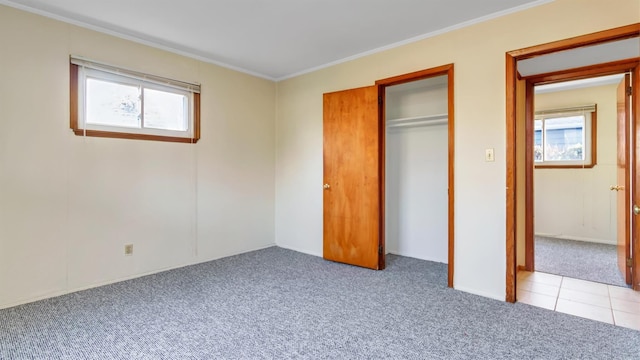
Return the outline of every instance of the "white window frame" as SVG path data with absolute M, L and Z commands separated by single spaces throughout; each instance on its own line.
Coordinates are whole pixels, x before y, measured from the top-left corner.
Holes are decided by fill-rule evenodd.
M 141 73 L 123 68 L 119 68 L 87 60 L 77 57 L 71 57 L 72 105 L 77 107 L 76 112 L 72 112 L 71 127 L 77 135 L 88 136 L 108 137 L 196 143 L 199 138 L 199 101 L 200 85 L 183 82 Z M 88 79 L 95 79 L 118 84 L 139 86 L 143 95 L 144 89 L 151 89 L 186 96 L 188 104 L 186 127 L 185 131 L 161 129 L 149 127 L 144 127 L 144 98 L 141 94 L 142 110 L 141 127 L 133 127 L 99 124 L 92 123 L 87 121 L 86 106 L 87 97 L 86 86 Z M 74 90 L 74 70 L 76 83 Z M 74 105 L 74 96 L 76 97 Z
M 540 120 L 542 121 L 541 142 L 543 155 L 542 160 L 538 161 L 534 159 L 534 167 L 539 168 L 590 168 L 596 165 L 596 145 L 595 141 L 596 123 L 596 105 L 587 105 L 585 106 L 563 109 L 536 111 L 534 118 L 534 122 Z M 546 148 L 545 123 L 546 119 L 560 118 L 561 117 L 584 116 L 583 147 L 584 160 L 545 160 L 544 152 Z M 533 125 L 533 131 L 535 135 L 535 125 Z

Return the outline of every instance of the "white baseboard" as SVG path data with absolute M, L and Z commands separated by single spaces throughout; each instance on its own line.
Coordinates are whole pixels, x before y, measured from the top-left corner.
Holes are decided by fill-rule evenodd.
M 495 294 L 482 291 L 479 291 L 475 289 L 464 287 L 456 286 L 454 283 L 454 289 L 460 291 L 492 299 L 504 302 L 506 301 L 506 295 L 504 295 L 500 296 Z
M 559 239 L 579 241 L 589 242 L 594 243 L 598 243 L 610 245 L 616 245 L 617 243 L 615 240 L 613 241 L 605 239 L 599 239 L 583 237 L 570 235 L 558 234 L 536 233 L 535 232 L 535 236 L 554 238 Z
M 195 263 L 187 265 L 185 266 L 193 265 L 206 262 L 220 259 L 246 253 L 265 249 L 272 247 L 277 246 L 275 243 L 270 243 L 270 244 L 258 246 L 259 247 L 251 248 L 250 250 L 242 251 L 229 252 L 208 260 L 193 262 Z
M 439 259 L 432 258 L 426 257 L 422 257 L 416 256 L 412 254 L 407 254 L 396 251 L 388 251 L 387 254 L 397 255 L 400 256 L 412 258 L 422 260 L 439 263 L 448 264 L 448 259 L 447 259 L 443 261 Z
M 290 246 L 286 246 L 279 244 L 276 243 L 276 247 L 277 246 L 281 248 L 298 252 L 318 257 L 323 257 L 323 254 L 321 253 L 316 252 L 307 250 L 308 249 L 302 249 Z

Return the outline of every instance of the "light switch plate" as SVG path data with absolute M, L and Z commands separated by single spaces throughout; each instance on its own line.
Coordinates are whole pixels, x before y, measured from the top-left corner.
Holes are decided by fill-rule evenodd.
M 486 149 L 485 150 L 485 161 L 488 162 L 494 162 L 495 160 L 494 153 L 494 149 L 492 148 L 488 148 Z

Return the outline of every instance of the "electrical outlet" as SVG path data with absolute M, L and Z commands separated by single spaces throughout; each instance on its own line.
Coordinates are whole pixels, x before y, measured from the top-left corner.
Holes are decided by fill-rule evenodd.
M 494 149 L 492 148 L 488 148 L 486 149 L 485 150 L 485 161 L 488 162 L 493 162 L 495 161 L 494 154 Z
M 126 256 L 130 256 L 133 255 L 133 244 L 126 244 L 124 248 L 124 252 Z

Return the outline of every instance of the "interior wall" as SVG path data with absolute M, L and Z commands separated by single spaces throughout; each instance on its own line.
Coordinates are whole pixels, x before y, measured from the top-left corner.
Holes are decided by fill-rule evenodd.
M 640 4 L 637 0 L 619 0 L 615 6 L 601 0 L 557 0 L 550 3 L 442 34 L 279 82 L 277 86 L 276 157 L 276 243 L 280 246 L 320 256 L 322 252 L 322 93 L 375 84 L 376 80 L 451 63 L 455 64 L 455 267 L 454 288 L 501 300 L 505 300 L 506 239 L 505 185 L 506 180 L 505 143 L 505 52 L 637 22 Z M 495 162 L 484 162 L 485 148 L 495 148 Z
M 0 308 L 162 270 L 209 260 L 274 244 L 275 86 L 272 82 L 0 5 L 0 183 Z M 81 137 L 74 135 L 69 128 L 69 54 L 168 77 L 201 83 L 201 140 L 195 145 L 148 141 Z M 123 256 L 126 243 L 134 244 L 134 256 Z
M 611 244 L 616 244 L 617 221 L 616 193 L 608 187 L 617 184 L 616 173 L 617 163 L 617 133 L 616 84 L 549 93 L 536 94 L 534 101 L 536 110 L 543 110 L 593 104 L 597 104 L 597 165 L 587 169 L 534 169 L 534 198 L 535 208 L 534 227 L 536 235 Z
M 385 242 L 386 250 L 390 253 L 444 263 L 448 261 L 448 128 L 446 124 L 397 127 L 388 127 L 386 131 L 386 172 L 385 179 L 386 211 Z M 441 114 L 446 114 L 448 110 L 448 95 L 445 75 L 412 83 L 388 87 L 385 100 L 386 120 Z M 403 90 L 393 90 L 407 85 Z M 419 83 L 420 87 L 416 87 L 413 83 Z

